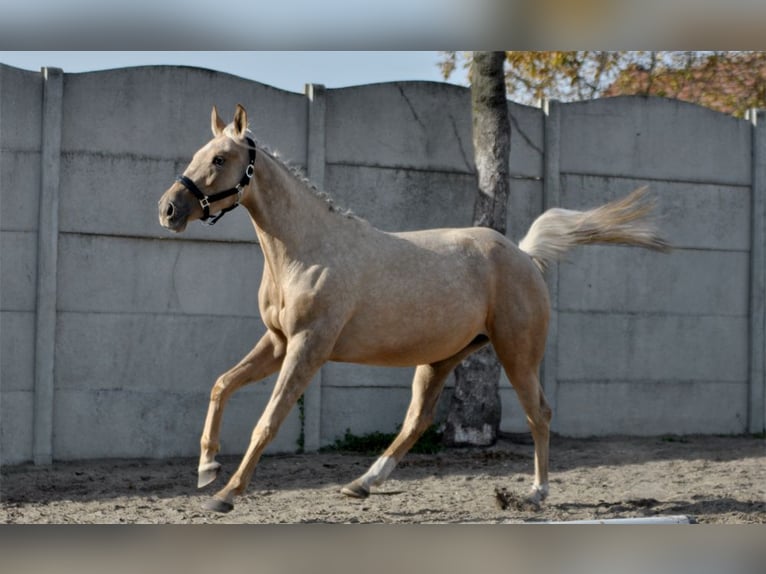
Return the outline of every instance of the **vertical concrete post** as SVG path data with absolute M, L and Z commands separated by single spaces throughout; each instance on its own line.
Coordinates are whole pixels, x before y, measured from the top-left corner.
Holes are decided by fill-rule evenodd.
M 544 136 L 543 211 L 560 206 L 560 118 L 561 110 L 560 103 L 554 99 L 544 102 Z M 549 292 L 551 309 L 546 350 L 542 367 L 542 383 L 544 391 L 554 413 L 551 428 L 555 431 L 558 427 L 556 414 L 558 402 L 558 288 L 559 266 L 557 262 L 551 265 L 546 271 L 546 281 Z
M 326 148 L 325 143 L 325 119 L 326 111 L 325 86 L 317 84 L 306 84 L 304 92 L 307 98 L 308 106 L 307 156 L 306 161 L 308 177 L 320 190 L 324 190 Z M 320 369 L 314 380 L 304 394 L 304 418 L 303 422 L 304 444 L 305 451 L 310 452 L 317 451 L 321 445 L 322 382 L 324 369 Z
M 325 138 L 326 90 L 324 86 L 319 84 L 306 84 L 305 91 L 309 107 L 308 120 L 307 149 L 307 174 L 310 180 L 322 190 L 324 189 L 326 146 Z
M 43 76 L 41 174 L 37 258 L 38 262 L 37 271 L 34 402 L 34 429 L 33 460 L 35 464 L 50 464 L 52 460 L 54 375 L 57 287 L 59 185 L 63 87 L 63 71 L 56 68 L 43 68 L 41 72 Z
M 766 349 L 766 255 L 765 251 L 766 237 L 766 110 L 752 110 L 750 115 L 753 125 L 752 153 L 751 249 L 750 298 L 750 365 L 748 429 L 752 434 L 766 431 Z

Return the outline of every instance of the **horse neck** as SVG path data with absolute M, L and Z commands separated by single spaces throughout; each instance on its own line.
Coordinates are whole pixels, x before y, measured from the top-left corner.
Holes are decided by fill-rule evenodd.
M 315 251 L 318 244 L 324 243 L 321 239 L 332 225 L 338 221 L 338 216 L 329 209 L 329 205 L 315 194 L 283 165 L 268 154 L 259 150 L 253 182 L 242 204 L 247 208 L 266 257 L 270 259 L 272 264 L 285 264 L 290 260 L 300 259 L 310 251 Z

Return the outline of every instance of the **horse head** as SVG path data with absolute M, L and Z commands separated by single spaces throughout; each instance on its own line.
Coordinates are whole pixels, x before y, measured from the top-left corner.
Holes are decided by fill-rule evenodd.
M 172 231 L 181 233 L 190 221 L 201 220 L 211 225 L 218 221 L 223 214 L 235 208 L 239 203 L 254 173 L 255 143 L 248 134 L 247 111 L 238 103 L 232 124 L 225 125 L 214 106 L 211 113 L 211 128 L 214 137 L 195 153 L 187 168 L 163 194 L 158 204 L 160 225 Z M 211 216 L 217 210 L 217 215 Z

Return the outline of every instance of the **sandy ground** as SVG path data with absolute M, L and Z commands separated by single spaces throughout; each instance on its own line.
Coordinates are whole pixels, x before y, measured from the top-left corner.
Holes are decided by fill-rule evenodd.
M 199 507 L 204 498 L 214 492 L 219 483 L 196 490 L 196 459 L 136 460 L 109 460 L 55 463 L 51 466 L 20 465 L 2 468 L 0 522 L 15 523 L 427 523 L 497 523 L 668 515 L 691 515 L 700 523 L 766 523 L 766 442 L 763 438 L 694 436 L 690 437 L 584 439 L 552 438 L 551 453 L 551 495 L 539 511 L 511 504 L 503 510 L 496 493 L 504 489 L 510 496 L 526 494 L 532 479 L 532 446 L 525 439 L 505 439 L 487 449 L 449 449 L 433 455 L 409 454 L 388 481 L 363 500 L 349 499 L 338 493 L 341 485 L 363 473 L 375 457 L 340 453 L 265 456 L 261 461 L 247 494 L 239 499 L 233 511 L 225 515 L 206 512 Z M 221 478 L 227 478 L 238 464 L 238 457 L 221 457 L 224 468 Z

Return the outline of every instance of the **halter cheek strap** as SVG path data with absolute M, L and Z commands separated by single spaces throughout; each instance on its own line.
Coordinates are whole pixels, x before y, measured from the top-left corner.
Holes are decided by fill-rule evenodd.
M 198 201 L 203 211 L 203 216 L 201 220 L 208 225 L 213 225 L 227 213 L 238 207 L 241 200 L 244 189 L 250 182 L 254 174 L 254 164 L 256 156 L 255 142 L 250 137 L 246 138 L 249 148 L 249 162 L 242 177 L 236 186 L 211 195 L 205 195 L 189 177 L 182 175 L 176 176 L 176 181 L 180 183 L 190 191 Z M 222 210 L 216 215 L 211 218 L 210 211 L 210 205 L 216 202 L 236 194 L 238 200 L 230 206 Z

